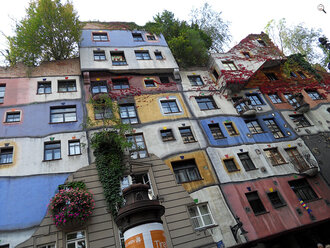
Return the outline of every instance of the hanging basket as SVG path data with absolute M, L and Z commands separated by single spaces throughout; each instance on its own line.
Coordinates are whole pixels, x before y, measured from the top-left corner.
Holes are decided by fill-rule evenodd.
M 77 229 L 82 229 L 86 224 L 87 220 L 83 222 L 80 221 L 76 219 L 69 219 L 63 223 L 57 225 L 57 228 L 64 231 L 73 231 Z

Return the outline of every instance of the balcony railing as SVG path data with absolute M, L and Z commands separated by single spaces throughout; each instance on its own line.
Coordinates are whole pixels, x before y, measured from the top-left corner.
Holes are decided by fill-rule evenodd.
M 296 171 L 300 174 L 310 176 L 314 176 L 317 174 L 318 170 L 317 162 L 312 158 L 311 158 L 310 154 L 303 154 L 305 155 L 300 155 L 290 156 L 290 161 L 293 165 Z
M 242 98 L 236 101 L 235 100 L 234 107 L 235 107 L 238 114 L 242 116 L 250 116 L 255 115 L 257 111 L 256 110 L 252 105 L 251 107 L 251 102 L 249 98 Z
M 304 97 L 301 93 L 297 93 L 293 95 L 288 99 L 290 100 L 294 99 L 296 100 L 294 104 L 293 105 L 295 108 L 295 110 L 301 113 L 304 113 L 310 110 L 310 106 L 309 104 L 305 102 Z

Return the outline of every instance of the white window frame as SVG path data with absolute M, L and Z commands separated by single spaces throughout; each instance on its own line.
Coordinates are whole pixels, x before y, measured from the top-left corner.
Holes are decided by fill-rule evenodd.
M 154 199 L 155 196 L 152 183 L 150 177 L 149 173 L 147 172 L 145 173 L 139 173 L 136 175 L 146 175 L 148 179 L 146 182 L 145 177 L 143 177 L 143 183 L 149 185 L 150 187 L 148 191 L 148 195 L 150 200 Z M 122 190 L 128 187 L 133 184 L 132 176 L 130 175 L 126 175 L 128 176 L 124 176 L 120 183 L 121 185 L 121 190 Z M 124 185 L 123 183 L 124 179 L 127 183 Z
M 56 242 L 52 242 L 54 243 L 50 243 L 42 245 L 38 245 L 37 248 L 56 248 Z
M 81 153 L 81 144 L 79 139 L 74 139 L 76 140 L 69 140 L 68 143 L 69 156 L 80 155 Z M 74 143 L 78 143 L 78 145 L 75 145 L 72 147 L 74 151 L 75 152 L 71 153 L 71 148 L 70 144 L 76 144 Z M 77 147 L 79 147 L 78 153 L 77 151 Z
M 158 99 L 158 101 L 159 107 L 163 116 L 176 115 L 181 115 L 183 114 L 183 110 L 179 100 L 175 97 L 171 96 L 173 97 L 163 98 Z M 162 106 L 162 101 L 172 101 L 175 100 L 176 102 L 176 104 L 178 108 L 179 112 L 173 113 L 165 113 Z
M 197 230 L 207 228 L 215 225 L 215 222 L 209 207 L 208 204 L 209 203 L 202 203 L 197 205 L 191 206 L 190 205 L 188 211 L 192 208 L 196 208 L 197 210 L 198 216 L 194 216 L 194 217 L 189 214 L 193 225 L 196 231 Z M 193 218 L 194 219 L 198 219 L 196 218 L 200 218 L 203 224 L 203 226 L 196 227 L 194 224 Z M 212 222 L 211 224 L 206 225 L 204 222 L 203 216 L 208 216 L 206 215 L 210 216 L 210 218 Z M 198 208 L 202 206 L 206 206 L 208 211 L 208 214 L 201 214 L 200 208 Z M 197 222 L 198 224 L 198 221 Z
M 86 236 L 86 232 L 85 230 L 81 230 L 79 231 L 71 232 L 66 234 L 66 248 L 68 248 L 68 245 L 74 243 L 76 248 L 78 247 L 77 244 L 77 242 L 81 241 L 85 241 L 86 247 L 87 248 L 88 248 L 88 246 Z M 84 236 L 83 238 L 78 238 L 70 240 L 67 239 L 67 238 L 69 234 L 78 233 L 78 232 L 82 232 Z

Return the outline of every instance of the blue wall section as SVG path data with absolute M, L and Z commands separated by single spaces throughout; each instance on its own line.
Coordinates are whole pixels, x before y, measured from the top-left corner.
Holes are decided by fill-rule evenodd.
M 211 145 L 218 146 L 230 146 L 251 143 L 269 143 L 274 142 L 291 140 L 297 138 L 297 137 L 289 127 L 284 127 L 285 122 L 277 112 L 273 112 L 274 116 L 271 113 L 263 115 L 258 115 L 251 118 L 245 118 L 229 116 L 228 117 L 224 116 L 214 117 L 202 120 L 201 124 L 204 130 L 207 135 Z M 273 118 L 285 136 L 284 138 L 276 139 L 274 137 L 264 122 L 264 119 L 269 119 Z M 250 132 L 244 120 L 258 120 L 259 124 L 265 132 L 258 134 L 252 134 L 250 138 L 246 135 L 250 133 Z M 218 122 L 222 132 L 226 138 L 222 139 L 217 139 L 215 140 L 207 124 L 213 124 Z M 229 136 L 229 135 L 223 123 L 227 122 L 225 121 L 230 121 L 234 123 L 240 134 L 241 135 L 235 136 Z M 292 134 L 290 135 L 287 134 L 288 130 Z
M 22 110 L 21 117 L 21 122 L 17 123 L 9 123 L 11 124 L 3 123 L 0 124 L 0 137 L 4 138 L 9 137 L 41 136 L 45 136 L 51 133 L 57 133 L 64 132 L 68 131 L 73 132 L 82 130 L 83 112 L 82 105 L 80 101 L 57 101 L 55 102 L 41 103 L 22 106 L 16 107 L 17 110 Z M 72 122 L 64 123 L 50 124 L 50 106 L 70 106 L 72 105 L 76 105 L 77 122 Z M 9 108 L 0 108 L 0 115 L 3 121 L 5 117 L 6 111 L 12 110 Z
M 47 206 L 50 200 L 54 195 L 59 185 L 64 183 L 69 174 L 59 174 L 57 175 L 50 175 L 36 176 L 12 178 L 8 177 L 4 178 L 0 178 L 0 230 L 13 230 L 31 227 L 39 224 L 45 216 L 47 212 Z
M 107 42 L 102 41 L 98 42 L 93 41 L 92 38 L 92 32 L 98 32 L 101 30 L 83 30 L 82 33 L 82 41 L 80 42 L 80 46 L 81 48 L 86 47 L 126 47 L 149 46 L 167 46 L 167 44 L 163 36 L 163 35 L 156 36 L 158 37 L 158 41 L 154 41 L 150 42 L 150 41 L 135 42 L 133 39 L 132 35 L 132 31 L 124 30 L 103 30 L 103 31 L 108 33 L 109 41 Z M 137 32 L 142 34 L 143 39 L 145 39 L 145 35 L 144 37 L 145 32 Z

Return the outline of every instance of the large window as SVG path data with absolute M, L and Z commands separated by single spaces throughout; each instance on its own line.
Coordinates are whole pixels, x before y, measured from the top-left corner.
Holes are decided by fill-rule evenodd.
M 20 122 L 20 112 L 7 112 L 6 115 L 6 123 Z
M 191 160 L 183 160 L 179 161 L 171 162 L 173 170 L 174 171 L 177 183 L 183 183 L 192 181 L 201 180 L 201 177 L 198 170 L 196 163 L 194 159 L 189 159 Z
M 267 195 L 270 201 L 274 208 L 276 208 L 281 207 L 286 205 L 286 204 L 282 198 L 278 191 L 274 191 L 272 192 L 268 192 Z
M 107 93 L 108 92 L 107 83 L 106 81 L 94 81 L 96 82 L 91 82 L 91 88 L 92 94 L 105 93 Z
M 68 233 L 66 236 L 66 240 L 67 248 L 87 248 L 86 238 L 85 233 L 85 231 L 77 231 L 79 232 Z
M 141 33 L 132 33 L 133 40 L 137 42 L 144 41 Z
M 57 142 L 48 142 L 44 143 L 44 159 L 45 161 L 56 160 L 61 158 L 61 145 L 60 141 L 55 141 Z
M 73 92 L 77 91 L 76 85 L 76 81 L 74 80 L 62 80 L 58 81 L 58 92 Z
M 225 137 L 222 132 L 218 123 L 214 123 L 216 124 L 208 124 L 208 126 L 210 130 L 212 135 L 213 135 L 214 139 L 221 139 L 225 138 Z
M 139 60 L 151 60 L 151 58 L 148 51 L 135 51 L 136 59 Z
M 13 147 L 0 147 L 0 164 L 5 164 L 12 163 L 13 161 Z
M 272 148 L 268 149 L 265 149 L 264 151 L 266 155 L 270 161 L 273 166 L 280 165 L 286 163 L 284 159 L 280 153 L 279 152 L 277 148 Z
M 273 93 L 268 95 L 270 99 L 272 102 L 273 103 L 275 104 L 282 103 L 282 101 L 280 97 L 279 97 L 277 93 Z
M 124 52 L 119 52 L 115 51 L 117 52 L 110 51 L 111 55 L 112 65 L 116 66 L 119 65 L 127 65 L 127 63 L 125 57 Z
M 4 102 L 5 90 L 5 85 L 1 84 L 3 85 L 0 85 L 0 103 L 3 103 Z
M 66 106 L 64 107 L 60 106 L 62 107 L 51 107 L 50 110 L 50 123 L 55 123 L 70 122 L 77 121 L 76 112 L 76 106 Z
M 242 164 L 246 171 L 252 170 L 256 169 L 256 168 L 248 153 L 248 152 L 244 153 L 241 153 L 237 154 Z
M 121 78 L 117 79 L 112 79 L 113 89 L 118 90 L 124 89 L 128 89 L 130 87 L 129 84 L 128 79 L 126 78 Z
M 131 148 L 129 149 L 131 154 L 131 158 L 133 159 L 144 158 L 148 156 L 147 150 L 144 139 L 143 134 L 135 134 L 137 135 L 133 135 L 127 136 L 127 140 L 132 144 Z
M 162 130 L 160 131 L 162 139 L 163 142 L 170 141 L 176 140 L 175 139 L 175 138 L 173 134 L 172 129 L 165 129 L 167 130 Z
M 275 139 L 282 138 L 284 137 L 284 135 L 274 120 L 275 119 L 265 119 L 264 121 L 268 128 L 272 133 Z
M 176 100 L 161 100 L 161 104 L 162 108 L 164 114 L 179 113 L 180 111 L 178 106 Z
M 298 152 L 297 148 L 287 148 L 285 150 L 289 156 L 290 160 L 290 162 L 294 165 L 296 169 L 300 172 L 304 171 L 310 168 L 307 164 L 303 156 Z
M 51 92 L 51 82 L 38 82 L 38 85 L 37 94 L 50 94 Z
M 229 158 L 231 159 L 224 159 L 223 162 L 228 172 L 232 172 L 239 171 L 239 170 L 233 158 Z
M 291 181 L 288 182 L 291 188 L 294 192 L 298 198 L 299 200 L 308 201 L 318 199 L 318 197 L 314 190 L 313 189 L 309 184 L 305 178 L 302 178 L 304 179 L 300 179 Z
M 250 205 L 255 215 L 260 214 L 267 212 L 259 196 L 257 191 L 255 191 L 253 192 L 245 193 L 245 194 Z
M 210 212 L 207 204 L 200 204 L 200 205 L 189 207 L 189 213 L 193 223 L 194 228 L 197 229 L 203 228 L 214 225 L 213 217 L 212 216 Z
M 98 32 L 100 33 L 93 33 L 92 35 L 93 37 L 93 41 L 108 41 L 108 37 L 107 33 L 103 32 Z
M 315 90 L 305 90 L 309 96 L 312 100 L 320 100 L 324 98 Z
M 285 93 L 284 96 L 289 104 L 295 107 L 299 107 L 300 106 L 296 99 L 296 97 L 295 99 L 291 93 Z
M 184 143 L 191 143 L 196 142 L 196 141 L 194 137 L 190 127 L 180 127 L 179 130 L 180 133 Z
M 216 109 L 217 107 L 212 96 L 207 96 L 205 97 L 195 97 L 197 103 L 201 111 L 202 110 L 209 110 Z
M 138 120 L 136 110 L 134 104 L 124 104 L 126 105 L 121 105 L 119 106 L 120 116 L 122 123 L 127 124 L 134 124 L 138 123 Z
M 190 75 L 192 76 L 188 76 L 188 78 L 192 86 L 200 86 L 204 84 L 200 76 L 198 75 Z
M 93 51 L 94 60 L 97 61 L 105 61 L 106 59 L 105 51 Z
M 250 133 L 252 134 L 256 134 L 263 133 L 263 129 L 262 128 L 257 120 L 249 120 L 244 122 L 246 123 L 246 124 L 249 129 Z
M 295 115 L 289 115 L 290 119 L 294 122 L 297 127 L 307 127 L 311 126 L 311 125 L 307 119 L 305 118 L 303 114 L 297 114 Z
M 233 61 L 221 61 L 221 62 L 223 65 L 226 71 L 227 70 L 237 70 L 237 68 L 234 63 Z
M 68 142 L 69 148 L 69 155 L 80 155 L 81 153 L 81 151 L 80 140 L 71 140 Z
M 224 125 L 227 130 L 228 134 L 231 136 L 239 135 L 239 134 L 234 126 L 232 122 L 225 122 Z
M 247 94 L 247 96 L 246 94 L 247 98 L 249 98 L 251 102 L 251 105 L 255 106 L 258 105 L 263 105 L 262 101 L 261 100 L 259 95 L 257 94 Z

